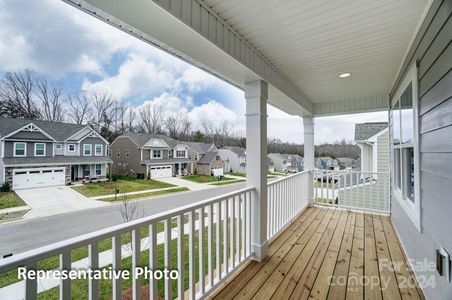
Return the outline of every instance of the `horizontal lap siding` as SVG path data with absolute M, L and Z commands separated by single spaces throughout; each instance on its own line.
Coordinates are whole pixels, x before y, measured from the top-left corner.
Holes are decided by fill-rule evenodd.
M 410 52 L 404 67 L 408 68 L 414 61 L 418 61 L 419 71 L 419 118 L 420 168 L 422 232 L 418 231 L 397 201 L 393 201 L 392 208 L 392 216 L 395 226 L 409 258 L 419 262 L 425 259 L 435 263 L 435 250 L 440 247 L 444 247 L 452 254 L 452 220 L 449 215 L 452 210 L 452 171 L 450 163 L 452 159 L 452 47 L 451 39 L 452 35 L 452 20 L 451 16 L 452 0 L 433 1 L 432 6 Z M 452 284 L 446 282 L 446 278 L 438 276 L 436 271 L 427 271 L 415 270 L 418 278 L 434 276 L 436 287 L 423 287 L 427 299 L 452 299 Z

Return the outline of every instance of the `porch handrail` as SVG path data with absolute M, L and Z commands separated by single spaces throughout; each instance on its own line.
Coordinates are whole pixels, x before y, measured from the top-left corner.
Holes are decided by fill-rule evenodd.
M 314 201 L 316 204 L 340 207 L 350 209 L 389 214 L 390 210 L 390 198 L 389 194 L 390 188 L 389 184 L 390 180 L 390 172 L 384 172 L 361 171 L 341 170 L 315 170 L 313 173 L 313 178 L 315 182 L 314 187 Z
M 255 187 L 247 187 L 236 191 L 220 195 L 178 208 L 172 209 L 117 225 L 112 226 L 62 241 L 54 243 L 31 250 L 23 252 L 13 256 L 5 258 L 0 260 L 0 273 L 8 272 L 20 266 L 26 265 L 30 263 L 51 257 L 59 254 L 67 248 L 75 249 L 88 244 L 91 242 L 106 239 L 116 234 L 120 234 L 129 232 L 137 227 L 152 223 L 156 223 L 206 206 L 217 202 L 226 198 L 230 198 L 244 193 L 254 191 Z

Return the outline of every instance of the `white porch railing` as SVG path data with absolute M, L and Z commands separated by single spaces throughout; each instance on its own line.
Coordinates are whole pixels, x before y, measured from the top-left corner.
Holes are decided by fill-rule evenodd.
M 148 251 L 149 259 L 146 267 L 153 270 L 161 269 L 178 270 L 180 279 L 166 280 L 163 287 L 158 288 L 157 282 L 155 278 L 149 280 L 149 293 L 152 299 L 157 299 L 158 293 L 167 300 L 176 297 L 193 299 L 201 297 L 220 283 L 243 262 L 251 256 L 250 236 L 251 230 L 250 215 L 251 199 L 255 188 L 247 188 L 187 206 L 115 226 L 84 235 L 0 260 L 0 276 L 10 271 L 14 271 L 23 266 L 31 270 L 36 270 L 39 262 L 52 257 L 59 256 L 59 270 L 70 270 L 72 266 L 71 251 L 88 246 L 88 258 L 90 269 L 99 269 L 99 243 L 107 239 L 111 240 L 111 263 L 113 270 L 120 270 L 124 259 L 131 257 L 132 263 L 132 289 L 133 299 L 140 299 L 141 277 L 135 274 L 136 267 L 140 266 L 141 257 Z M 39 292 L 46 290 L 45 285 L 35 278 L 25 280 L 25 289 L 19 298 L 36 299 Z M 59 281 L 59 299 L 71 299 L 72 281 L 68 278 Z M 111 299 L 122 299 L 123 285 L 121 278 L 113 278 L 112 283 Z M 88 281 L 88 299 L 98 299 L 100 281 L 91 277 Z M 130 253 L 124 253 L 124 236 L 130 243 Z M 149 246 L 143 246 L 142 242 L 145 238 L 149 242 Z M 163 234 L 163 239 L 156 239 Z M 188 259 L 188 267 L 184 262 Z M 173 256 L 174 251 L 178 254 Z
M 309 182 L 312 178 L 311 172 L 305 171 L 272 181 L 268 184 L 267 195 L 268 202 L 267 203 L 268 212 L 267 227 L 267 238 L 270 239 L 287 226 L 308 204 L 308 196 Z
M 374 212 L 389 214 L 390 210 L 390 198 L 389 194 L 390 190 L 390 178 L 389 173 L 377 172 L 346 171 L 320 170 L 316 170 L 314 173 L 314 200 L 316 204 L 328 205 Z

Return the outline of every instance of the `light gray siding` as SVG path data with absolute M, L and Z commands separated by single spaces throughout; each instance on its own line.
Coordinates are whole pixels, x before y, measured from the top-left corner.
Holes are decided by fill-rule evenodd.
M 417 262 L 421 262 L 425 259 L 435 263 L 435 250 L 440 247 L 446 248 L 452 254 L 452 197 L 452 171 L 450 164 L 452 157 L 452 48 L 451 40 L 452 32 L 452 21 L 451 17 L 452 5 L 452 0 L 438 0 L 433 2 L 431 9 L 427 15 L 413 46 L 404 65 L 404 73 L 414 61 L 419 61 L 419 114 L 420 178 L 421 218 L 422 232 L 418 231 L 397 201 L 392 201 L 392 216 L 395 226 L 408 257 Z M 435 271 L 429 271 L 415 270 L 417 277 L 423 276 L 427 279 L 434 275 L 435 287 L 426 286 L 422 289 L 427 299 L 452 299 L 452 283 L 449 283 Z M 394 93 L 398 86 L 392 91 Z
M 383 172 L 388 173 L 389 171 L 389 135 L 388 131 L 378 137 L 376 146 L 377 148 L 377 172 Z

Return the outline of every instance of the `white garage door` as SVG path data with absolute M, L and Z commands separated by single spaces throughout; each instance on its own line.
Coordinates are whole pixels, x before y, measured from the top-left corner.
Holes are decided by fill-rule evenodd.
M 13 189 L 20 189 L 40 187 L 52 186 L 65 184 L 65 172 L 64 168 L 44 168 L 40 169 L 27 169 L 29 170 L 19 169 L 13 170 Z
M 155 178 L 170 177 L 172 176 L 172 166 L 170 165 L 166 165 L 168 166 L 159 166 L 151 167 L 151 178 Z
M 212 171 L 213 175 L 216 176 L 223 176 L 224 174 L 223 168 L 221 167 L 219 168 L 213 168 Z

